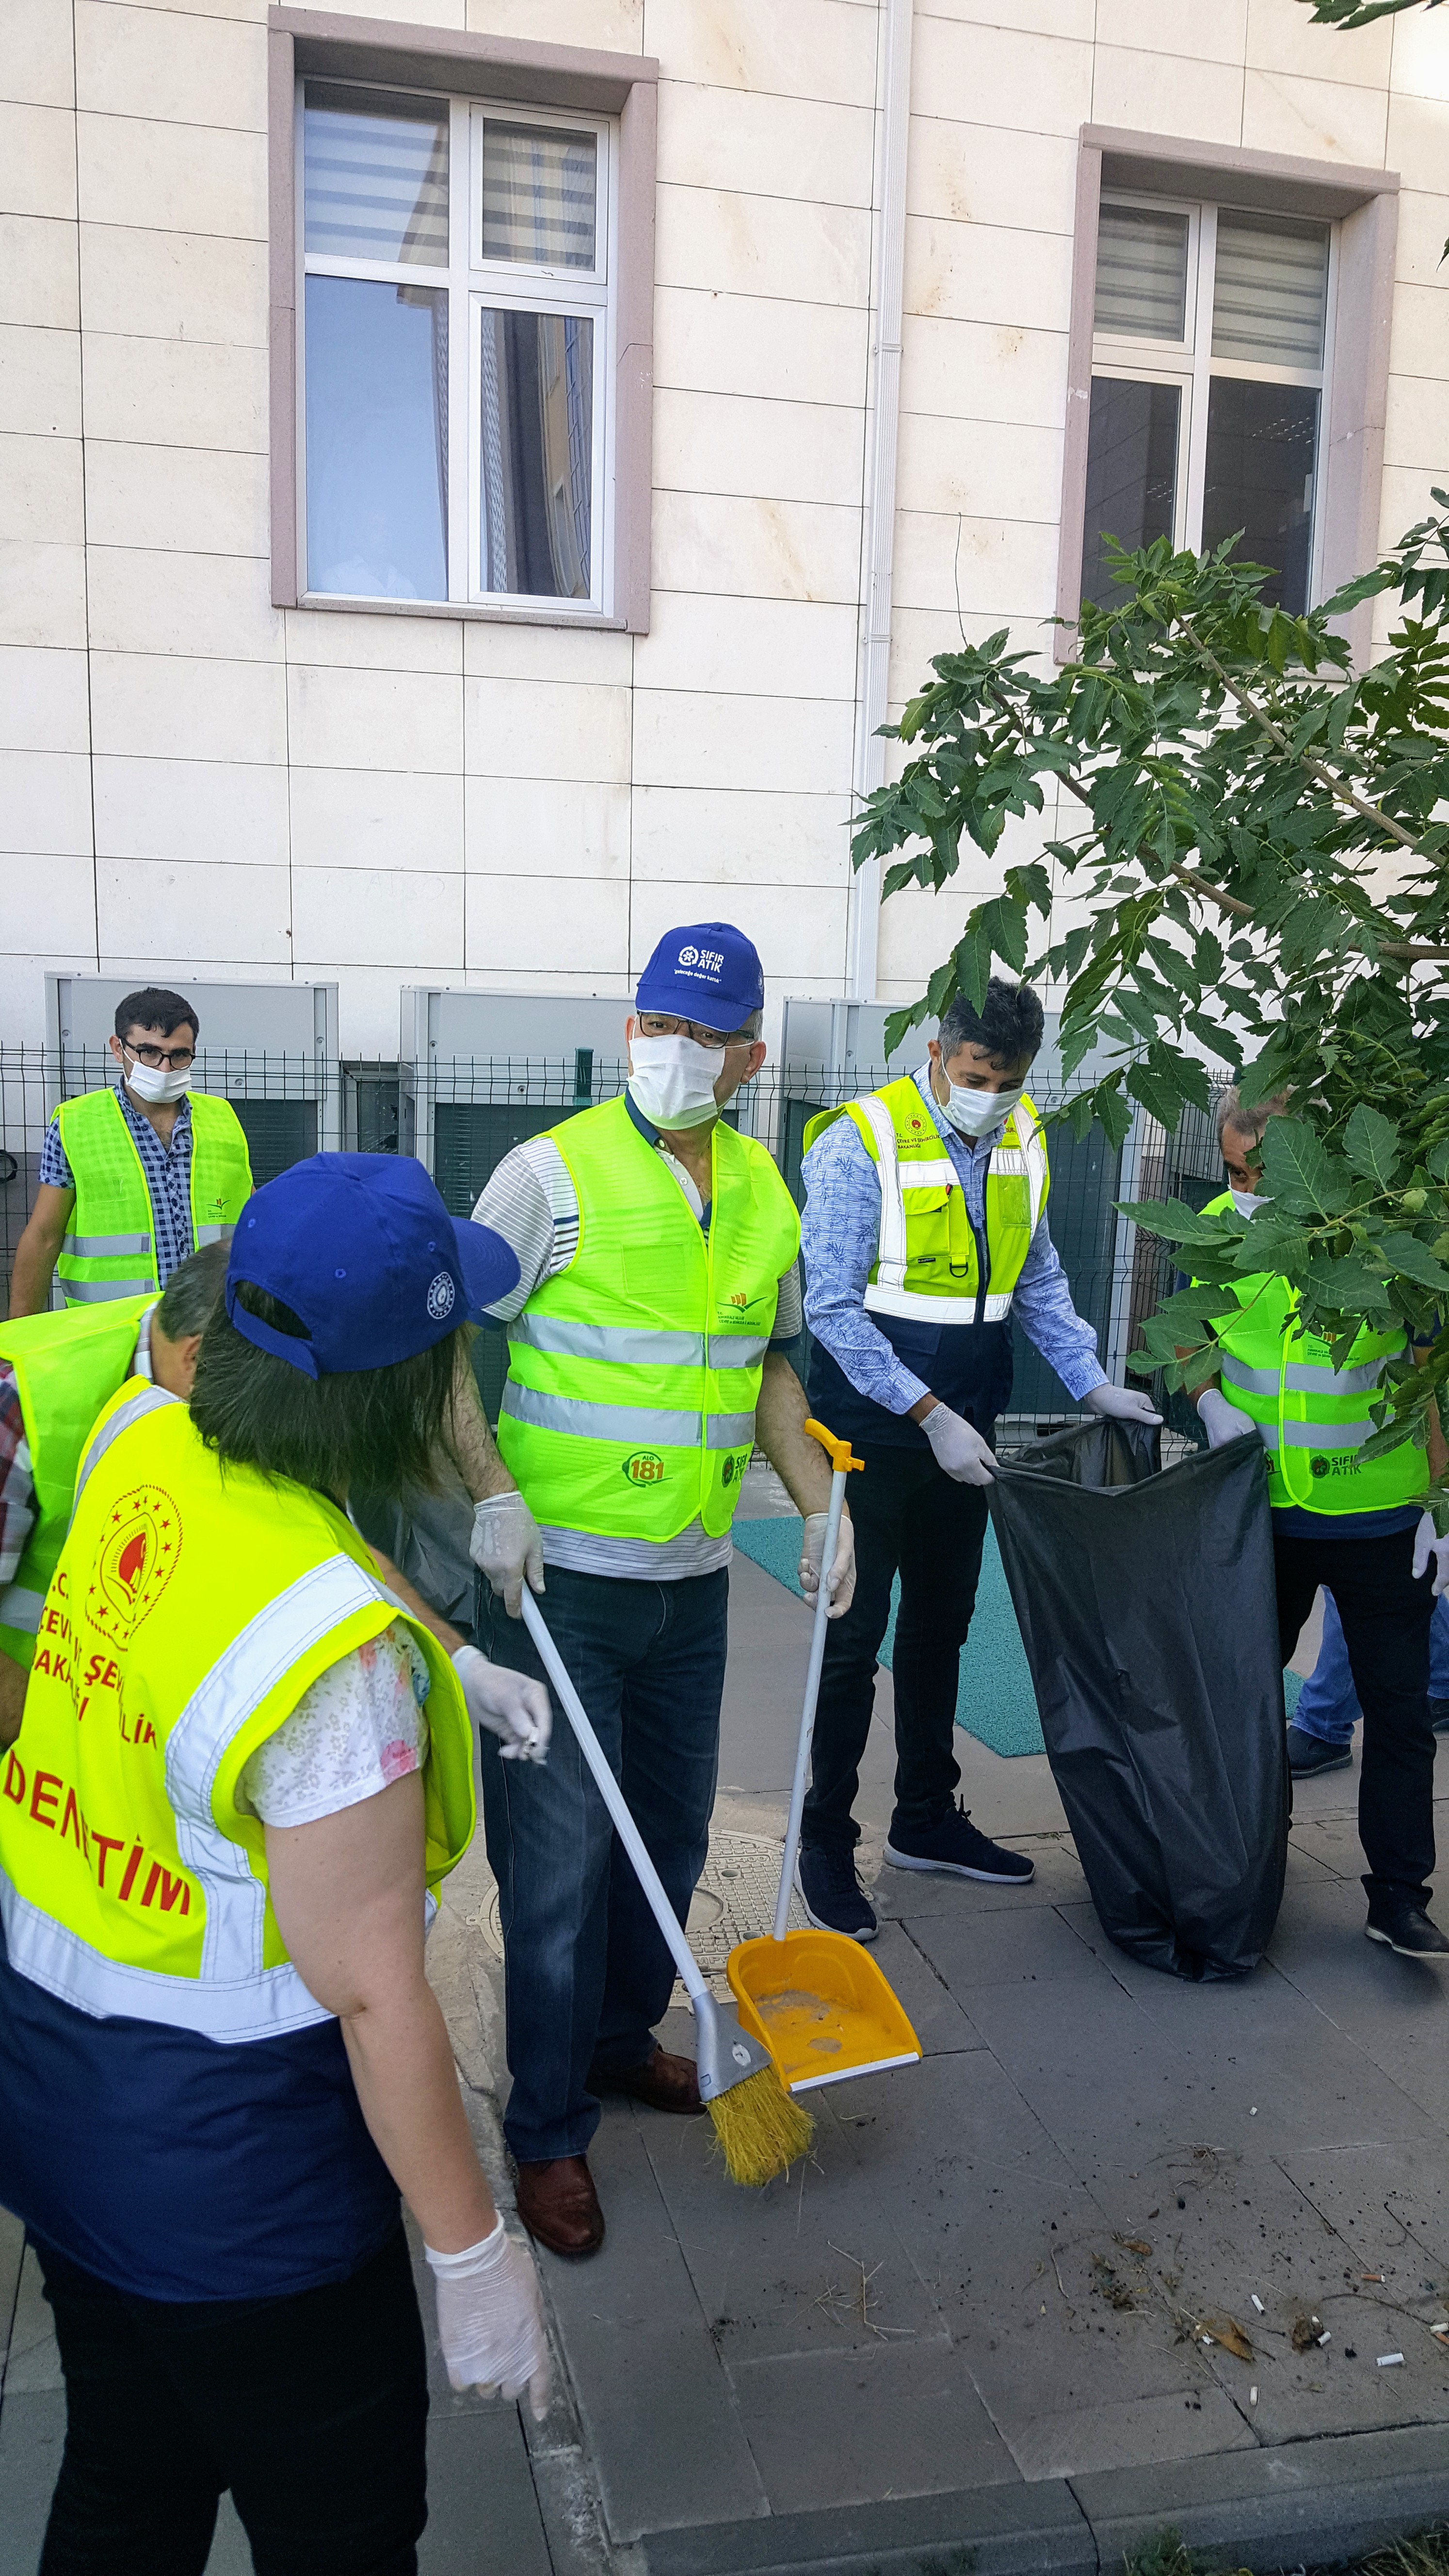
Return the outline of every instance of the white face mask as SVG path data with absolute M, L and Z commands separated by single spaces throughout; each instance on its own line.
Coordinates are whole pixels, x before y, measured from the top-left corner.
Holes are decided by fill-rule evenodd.
M 181 1100 L 190 1090 L 192 1078 L 191 1069 L 149 1068 L 132 1057 L 124 1067 L 126 1083 L 139 1099 L 153 1105 L 169 1105 Z
M 1235 1211 L 1246 1220 L 1251 1219 L 1255 1212 L 1272 1203 L 1269 1196 L 1241 1191 L 1234 1187 L 1229 1190 Z
M 973 1138 L 980 1138 L 1003 1124 L 1024 1096 L 1024 1085 L 996 1092 L 956 1085 L 946 1076 L 949 1087 L 947 1100 L 943 1105 L 945 1118 L 957 1132 Z
M 635 1035 L 630 1042 L 631 1070 L 628 1089 L 639 1110 L 652 1125 L 665 1131 L 693 1128 L 717 1117 L 720 1111 L 713 1086 L 725 1069 L 725 1049 L 707 1049 L 684 1035 L 653 1037 Z

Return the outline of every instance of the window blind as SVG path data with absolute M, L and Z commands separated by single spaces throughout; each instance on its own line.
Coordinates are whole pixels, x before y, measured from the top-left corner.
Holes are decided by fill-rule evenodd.
M 596 140 L 593 134 L 489 122 L 484 125 L 482 152 L 482 257 L 544 266 L 593 269 L 595 265 L 596 205 Z
M 1189 218 L 1184 213 L 1103 202 L 1099 218 L 1094 321 L 1096 330 L 1114 335 L 1181 342 L 1185 334 Z
M 305 99 L 305 239 L 308 252 L 347 258 L 446 267 L 448 263 L 448 110 L 445 102 L 403 100 L 370 92 L 308 83 Z
M 1326 227 L 1225 210 L 1218 217 L 1212 353 L 1216 357 L 1278 367 L 1318 368 L 1323 364 L 1327 292 L 1328 235 Z

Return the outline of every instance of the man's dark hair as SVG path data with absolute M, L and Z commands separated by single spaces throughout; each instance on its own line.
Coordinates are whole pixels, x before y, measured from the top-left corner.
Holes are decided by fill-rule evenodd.
M 205 1327 L 189 1406 L 204 1443 L 226 1464 L 253 1467 L 268 1477 L 293 1479 L 342 1503 L 354 1486 L 394 1498 L 409 1485 L 436 1491 L 438 1454 L 447 1437 L 454 1384 L 474 1331 L 467 1323 L 417 1355 L 388 1367 L 311 1377 L 243 1338 L 221 1304 Z M 281 1333 L 305 1338 L 305 1328 L 290 1307 L 245 1281 L 237 1286 L 237 1302 Z
M 115 1015 L 115 1035 L 124 1042 L 133 1027 L 143 1030 L 158 1030 L 168 1037 L 183 1023 L 190 1025 L 199 1039 L 199 1022 L 194 1008 L 186 999 L 170 989 L 147 987 L 126 996 L 117 1007 Z
M 1002 1070 L 1024 1056 L 1034 1057 L 1041 1045 L 1044 1023 L 1043 1005 L 1032 989 L 993 976 L 988 983 L 983 1008 L 979 1013 L 959 994 L 940 1021 L 939 1037 L 943 1059 L 948 1059 L 966 1044 L 987 1050 L 994 1070 Z
M 219 1241 L 205 1245 L 182 1262 L 171 1275 L 153 1317 L 169 1340 L 179 1341 L 204 1332 L 221 1301 L 229 1258 L 229 1241 Z

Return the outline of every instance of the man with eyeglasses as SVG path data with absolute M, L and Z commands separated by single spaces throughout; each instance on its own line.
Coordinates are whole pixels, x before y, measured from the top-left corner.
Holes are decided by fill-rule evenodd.
M 11 1319 L 46 1311 L 57 1269 L 67 1306 L 156 1294 L 194 1250 L 228 1237 L 252 1188 L 246 1136 L 229 1102 L 207 1094 L 189 1096 L 199 1022 L 187 1000 L 165 988 L 143 988 L 119 1003 L 110 1048 L 121 1070 L 116 1086 L 65 1100 L 51 1118 L 41 1156 L 36 1204 L 18 1243 L 10 1286 Z
M 472 1474 L 479 1641 L 491 1661 L 536 1676 L 542 1669 L 518 1614 L 524 1580 L 539 1594 L 557 1647 L 609 1756 L 677 1915 L 683 1920 L 705 1859 L 716 1780 L 733 1510 L 756 1442 L 805 1517 L 801 1588 L 818 1593 L 831 1471 L 805 1432 L 805 1394 L 785 1353 L 802 1326 L 796 1208 L 770 1154 L 721 1115 L 763 1063 L 761 963 L 751 942 L 730 924 L 702 923 L 668 932 L 647 965 L 627 1027 L 628 1090 L 513 1149 L 487 1184 L 473 1215 L 505 1239 L 520 1263 L 519 1286 L 489 1311 L 509 1323 L 509 1366 L 492 1465 Z M 517 2210 L 532 2235 L 559 2254 L 586 2256 L 601 2244 L 605 2227 L 586 2159 L 604 2089 L 626 2093 L 663 2112 L 701 2109 L 694 2063 L 658 2048 L 653 2029 L 669 2003 L 675 1972 L 561 1713 L 546 1766 L 503 1764 L 481 1748 L 488 1852 L 501 1889 L 511 2093 L 503 2124 L 519 2170 Z M 849 1518 L 825 1580 L 833 1617 L 844 1613 L 854 1584 Z

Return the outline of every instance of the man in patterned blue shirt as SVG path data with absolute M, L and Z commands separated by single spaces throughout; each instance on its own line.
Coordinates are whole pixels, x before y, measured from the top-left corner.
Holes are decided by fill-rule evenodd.
M 812 1123 L 803 1168 L 808 1194 L 802 1224 L 806 1319 L 815 1340 L 808 1383 L 812 1411 L 856 1446 L 866 1465 L 850 1496 L 856 1531 L 857 1585 L 851 1608 L 828 1631 L 797 1875 L 804 1906 L 815 1924 L 868 1942 L 878 1923 L 856 1875 L 853 1803 L 873 1712 L 876 1664 L 897 1571 L 902 1585 L 894 1655 L 897 1774 L 886 1856 L 893 1865 L 1019 1886 L 1033 1877 L 1033 1863 L 992 1843 L 955 1798 L 960 1772 L 952 1749 L 960 1663 L 980 1574 L 995 1421 L 1010 1396 L 1014 1316 L 1074 1399 L 1096 1413 L 1157 1422 L 1147 1395 L 1108 1383 L 1090 1326 L 1077 1315 L 1047 1226 L 1048 1155 L 1024 1082 L 1044 1032 L 1042 1006 L 1032 991 L 992 979 L 980 1014 L 958 998 L 915 1075 Z

